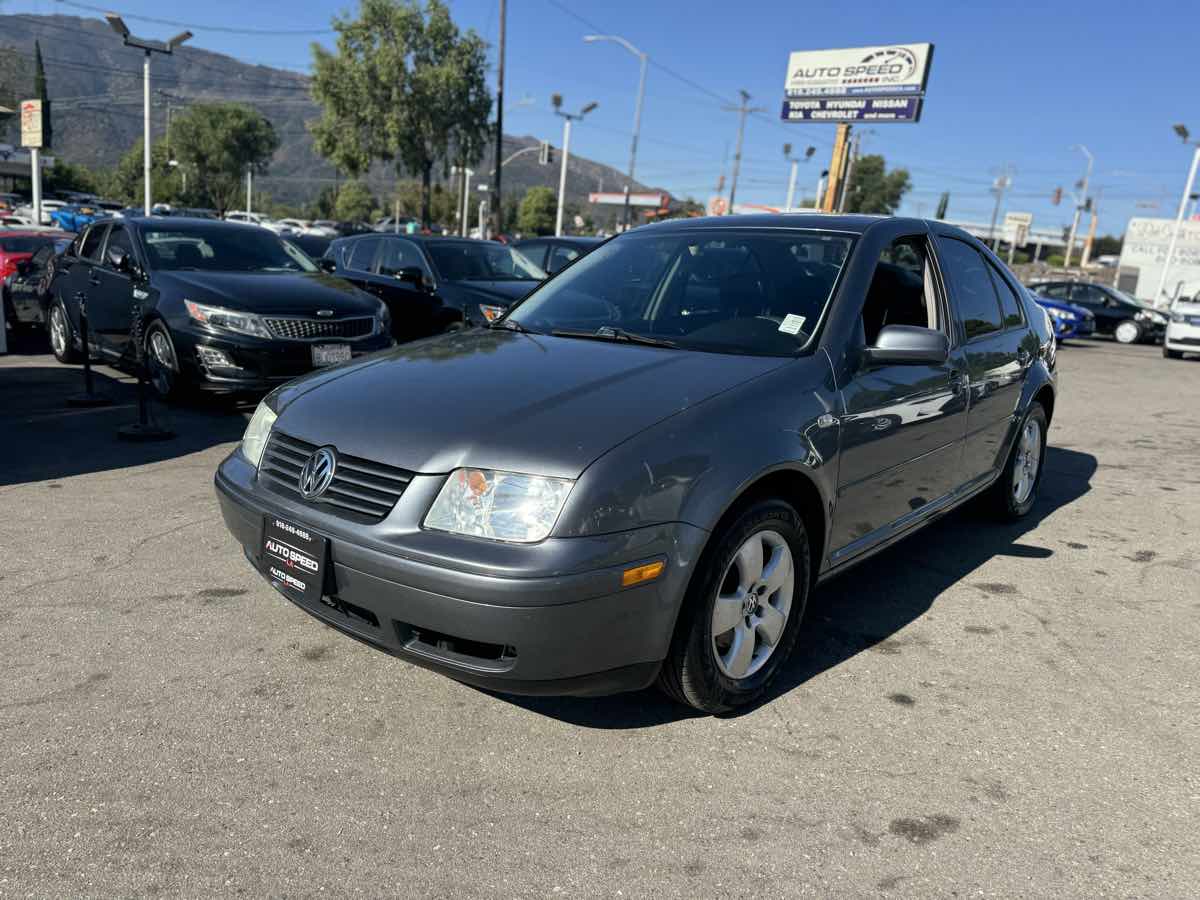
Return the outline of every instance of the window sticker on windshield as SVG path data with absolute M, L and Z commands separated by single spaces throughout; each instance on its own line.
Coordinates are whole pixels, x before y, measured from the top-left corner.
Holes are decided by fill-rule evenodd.
M 793 335 L 797 334 L 801 331 L 806 319 L 805 317 L 793 314 L 787 314 L 777 330 L 781 332 Z

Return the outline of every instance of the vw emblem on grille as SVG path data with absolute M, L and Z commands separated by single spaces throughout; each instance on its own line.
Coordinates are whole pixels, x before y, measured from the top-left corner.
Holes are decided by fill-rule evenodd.
M 301 495 L 306 499 L 315 499 L 324 493 L 332 482 L 337 466 L 337 459 L 335 450 L 328 446 L 317 449 L 305 462 L 298 477 L 298 484 Z
M 316 316 L 326 318 L 334 316 L 334 311 L 327 309 L 320 309 L 316 311 Z

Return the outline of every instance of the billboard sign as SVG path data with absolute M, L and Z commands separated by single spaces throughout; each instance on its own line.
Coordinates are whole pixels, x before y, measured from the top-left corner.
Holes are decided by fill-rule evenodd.
M 892 97 L 816 98 L 784 99 L 781 117 L 783 121 L 812 122 L 919 122 L 923 98 L 914 97 Z
M 1130 219 L 1123 242 L 1119 265 L 1122 270 L 1137 270 L 1137 284 L 1133 292 L 1138 299 L 1153 303 L 1176 224 L 1174 219 L 1162 218 L 1135 218 Z M 1165 287 L 1166 297 L 1158 299 L 1165 303 L 1176 296 L 1195 296 L 1200 294 L 1200 222 L 1185 220 L 1181 225 Z
M 43 144 L 43 112 L 41 100 L 25 100 L 20 102 L 20 113 L 21 143 L 24 148 L 41 148 Z
M 1024 212 L 1006 212 L 1003 225 L 1004 229 L 1005 241 L 1013 246 L 1024 246 L 1028 241 L 1029 232 L 1033 219 L 1032 213 Z
M 882 96 L 919 95 L 924 93 L 933 52 L 933 43 L 918 43 L 812 51 L 798 51 L 790 54 L 785 82 L 785 96 L 790 98 L 815 97 Z

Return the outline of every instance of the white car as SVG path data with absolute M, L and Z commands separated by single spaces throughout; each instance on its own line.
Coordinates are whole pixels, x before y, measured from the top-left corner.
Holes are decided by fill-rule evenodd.
M 41 220 L 40 224 L 49 226 L 54 224 L 50 217 L 50 213 L 67 205 L 64 201 L 48 199 L 41 200 Z M 34 218 L 34 213 L 32 205 L 25 205 L 17 208 L 14 212 L 16 215 L 28 218 L 32 222 Z
M 335 237 L 339 236 L 335 229 L 317 225 L 310 221 L 291 218 L 278 219 L 278 224 L 292 229 L 294 233 L 302 235 L 329 237 Z
M 1163 345 L 1163 354 L 1165 358 L 1180 359 L 1187 353 L 1200 354 L 1200 299 L 1177 299 L 1171 307 L 1169 321 L 1166 328 Z
M 277 222 L 262 214 L 235 210 L 226 212 L 224 216 L 225 221 L 257 225 L 282 235 L 295 233 L 291 227 Z

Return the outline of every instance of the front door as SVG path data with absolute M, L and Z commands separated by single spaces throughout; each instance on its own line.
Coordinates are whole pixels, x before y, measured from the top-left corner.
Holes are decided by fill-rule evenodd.
M 833 564 L 848 560 L 921 517 L 923 508 L 950 495 L 961 482 L 962 440 L 965 428 L 966 399 L 959 357 L 953 352 L 945 363 L 912 365 L 863 365 L 843 388 L 842 443 L 838 493 L 831 544 Z M 926 233 L 898 237 L 881 255 L 861 312 L 859 342 L 862 347 L 872 346 L 881 329 L 889 325 L 911 325 L 941 330 L 954 342 L 947 305 L 932 266 Z
M 1037 340 L 1026 324 L 1012 285 L 987 255 L 968 242 L 951 237 L 938 236 L 937 250 L 963 340 L 962 348 L 970 394 L 963 454 L 964 480 L 969 483 L 989 480 L 1004 463 L 1008 434 L 1018 407 L 1024 376 L 1038 349 Z
M 402 342 L 439 333 L 450 323 L 441 320 L 442 301 L 433 290 L 432 274 L 421 250 L 414 242 L 400 237 L 385 236 L 377 261 L 375 283 L 391 312 L 394 338 Z M 401 279 L 401 272 L 419 268 L 424 279 L 424 286 L 419 286 Z
M 113 223 L 97 261 L 93 266 L 88 293 L 89 326 L 96 334 L 107 352 L 119 357 L 132 352 L 131 333 L 134 318 L 131 276 L 127 273 L 117 272 L 107 260 L 108 248 L 118 247 L 124 250 L 132 264 L 134 256 L 126 226 Z

